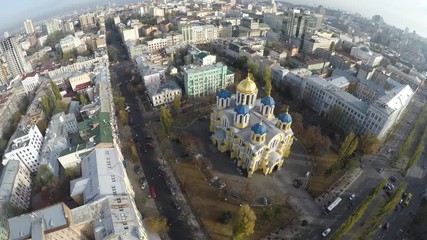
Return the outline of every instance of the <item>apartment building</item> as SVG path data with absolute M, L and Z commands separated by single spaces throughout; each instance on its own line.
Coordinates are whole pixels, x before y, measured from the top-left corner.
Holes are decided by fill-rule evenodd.
M 204 96 L 215 93 L 220 89 L 226 88 L 234 83 L 234 74 L 222 63 L 214 63 L 216 64 L 202 66 L 188 65 L 182 68 L 183 72 L 185 89 L 185 93 L 189 96 L 197 97 L 200 96 Z
M 11 218 L 8 220 L 10 232 L 9 239 L 13 240 L 30 239 L 39 239 L 54 240 L 58 239 L 77 240 L 86 240 L 91 238 L 73 224 L 71 210 L 63 203 L 59 203 L 45 208 L 26 214 Z
M 218 28 L 213 25 L 201 25 L 187 24 L 183 26 L 181 26 L 181 29 L 183 42 L 196 44 L 209 43 L 214 40 L 219 38 L 218 37 Z
M 4 166 L 11 160 L 18 160 L 22 163 L 33 173 L 37 171 L 40 163 L 39 160 L 39 153 L 42 145 L 43 137 L 41 133 L 36 125 L 29 127 L 27 127 L 20 125 L 11 138 L 5 151 L 2 162 Z
M 5 166 L 2 172 L 0 179 L 0 203 L 10 203 L 12 206 L 27 210 L 30 204 L 31 194 L 31 173 L 27 167 L 23 163 L 18 160 L 10 160 Z
M 180 87 L 174 81 L 170 81 L 170 82 L 164 84 L 158 85 L 151 85 L 147 86 L 147 94 L 151 102 L 154 107 L 161 105 L 170 103 L 177 97 L 181 97 L 182 95 L 182 91 Z
M 373 52 L 368 48 L 370 47 L 365 46 L 361 45 L 363 46 L 353 47 L 351 49 L 350 55 L 358 59 L 362 60 L 362 63 L 371 67 L 373 67 L 378 66 L 383 58 L 384 57 L 380 54 Z
M 59 165 L 58 158 L 63 150 L 70 148 L 69 133 L 78 133 L 78 124 L 74 114 L 70 114 L 58 113 L 52 117 L 47 129 L 44 140 L 41 150 L 40 155 L 40 165 L 47 165 L 52 172 L 54 176 L 59 176 Z
M 27 94 L 35 90 L 39 83 L 39 75 L 35 72 L 33 72 L 26 75 L 21 78 L 21 82 L 25 91 Z

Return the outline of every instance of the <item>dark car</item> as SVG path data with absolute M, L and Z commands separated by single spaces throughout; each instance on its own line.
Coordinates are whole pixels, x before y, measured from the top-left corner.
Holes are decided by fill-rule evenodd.
M 134 168 L 134 172 L 138 175 L 142 173 L 142 167 L 138 165 L 137 164 Z
M 146 182 L 146 178 L 145 177 L 141 177 L 139 181 L 141 183 L 142 183 Z
M 159 172 L 159 176 L 165 177 L 167 175 L 165 171 L 161 170 Z
M 393 176 L 391 176 L 390 179 L 392 182 L 397 182 L 397 177 Z
M 173 201 L 173 206 L 178 210 L 182 209 L 181 208 L 177 201 Z
M 390 223 L 388 222 L 386 222 L 383 227 L 384 230 L 388 230 L 390 227 Z

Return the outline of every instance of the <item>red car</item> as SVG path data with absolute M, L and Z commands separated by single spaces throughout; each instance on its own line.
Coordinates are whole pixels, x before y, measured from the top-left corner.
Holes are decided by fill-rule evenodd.
M 155 147 L 156 146 L 152 143 L 147 143 L 145 144 L 147 148 L 148 147 L 154 149 Z
M 154 186 L 150 187 L 150 193 L 152 198 L 155 199 L 156 199 L 157 195 L 156 197 L 156 190 Z

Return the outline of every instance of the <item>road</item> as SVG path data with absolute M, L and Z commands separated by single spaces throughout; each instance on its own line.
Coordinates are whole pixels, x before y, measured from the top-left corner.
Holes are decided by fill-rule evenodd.
M 142 151 L 141 144 L 145 144 L 148 130 L 143 126 L 155 120 L 156 116 L 151 113 L 147 114 L 142 112 L 140 106 L 138 97 L 126 87 L 130 82 L 129 75 L 125 73 L 127 70 L 134 68 L 132 62 L 126 59 L 126 56 L 121 55 L 120 58 L 119 63 L 113 64 L 110 68 L 112 78 L 112 82 L 119 85 L 120 92 L 125 99 L 126 104 L 130 106 L 130 110 L 129 117 L 132 118 L 131 131 L 133 134 L 138 135 L 135 139 L 137 143 L 139 156 L 141 160 L 141 164 L 145 177 L 147 178 L 148 186 L 145 190 L 148 196 L 150 187 L 155 187 L 157 195 L 155 202 L 160 214 L 168 219 L 170 225 L 169 228 L 169 235 L 170 239 L 175 239 L 179 240 L 184 239 L 193 239 L 192 234 L 192 226 L 190 226 L 180 210 L 177 210 L 173 204 L 174 196 L 171 194 L 169 186 L 167 185 L 164 177 L 159 176 L 159 161 L 154 151 L 149 149 L 146 152 Z M 122 53 L 127 52 L 123 45 L 121 45 L 119 41 L 115 45 Z M 140 186 L 135 186 L 133 188 L 138 190 Z
M 344 200 L 331 213 L 326 216 L 323 214 L 317 216 L 316 220 L 310 223 L 308 227 L 308 231 L 304 233 L 301 239 L 323 239 L 321 233 L 328 227 L 332 229 L 330 235 L 332 235 L 368 195 L 373 188 L 383 179 L 389 179 L 390 176 L 397 176 L 400 182 L 407 182 L 408 186 L 407 190 L 413 194 L 413 197 L 410 205 L 398 212 L 394 212 L 382 222 L 389 222 L 391 226 L 388 231 L 379 231 L 376 235 L 376 239 L 403 239 L 405 231 L 412 219 L 408 212 L 416 212 L 421 202 L 421 196 L 427 189 L 426 173 L 422 166 L 427 166 L 427 155 L 423 154 L 416 166 L 412 167 L 408 172 L 406 176 L 402 176 L 401 172 L 397 169 L 390 165 L 394 155 L 387 150 L 391 149 L 394 153 L 398 151 L 400 145 L 406 137 L 419 113 L 419 110 L 427 98 L 427 93 L 425 89 L 420 89 L 414 97 L 413 100 L 414 105 L 413 109 L 409 109 L 406 119 L 403 119 L 399 129 L 394 129 L 395 133 L 395 138 L 380 149 L 379 154 L 362 157 L 365 166 L 362 173 L 340 196 Z M 356 194 L 355 205 L 348 209 L 350 201 L 348 198 L 352 193 Z M 352 231 L 357 231 L 357 227 L 360 222 L 360 220 L 351 231 L 345 236 L 352 236 Z M 381 175 L 376 170 L 383 167 L 384 171 Z M 383 194 L 382 192 L 379 197 Z

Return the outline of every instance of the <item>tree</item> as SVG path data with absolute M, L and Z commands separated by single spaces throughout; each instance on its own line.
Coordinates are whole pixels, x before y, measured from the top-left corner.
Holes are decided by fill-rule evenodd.
M 175 112 L 178 113 L 180 107 L 181 101 L 181 97 L 180 95 L 176 95 L 173 100 L 172 102 L 172 106 Z
M 290 112 L 290 113 L 292 117 L 292 123 L 291 127 L 293 131 L 297 137 L 302 135 L 303 134 L 305 129 L 304 128 L 303 119 L 302 114 L 295 112 Z
M 256 63 L 251 59 L 250 58 L 247 62 L 247 66 L 249 71 L 255 75 L 258 73 L 259 69 L 259 65 Z
M 44 54 L 40 59 L 40 62 L 42 66 L 46 64 L 49 60 L 49 55 L 48 54 Z
M 254 232 L 256 217 L 255 212 L 251 209 L 249 205 L 245 204 L 243 204 L 240 208 L 237 215 L 235 224 L 233 228 L 233 238 L 237 240 L 245 239 L 245 237 L 247 237 L 253 234 Z
M 51 88 L 54 95 L 57 100 L 62 100 L 62 96 L 61 95 L 58 87 L 56 83 L 51 80 L 50 83 Z
M 345 138 L 340 147 L 339 152 L 339 159 L 337 160 L 342 160 L 347 158 L 357 149 L 358 141 L 354 133 L 355 132 L 350 132 Z
M 134 143 L 133 142 L 130 148 L 131 155 L 133 163 L 134 162 L 139 162 L 139 156 L 137 150 L 137 149 Z
M 118 108 L 116 109 L 123 110 L 124 110 L 125 106 L 125 98 L 123 97 L 114 97 L 113 100 L 114 105 Z
M 109 60 L 115 62 L 119 60 L 119 51 L 115 46 L 111 45 L 110 44 L 107 48 Z
M 48 126 L 48 124 L 46 120 L 47 119 L 41 119 L 36 123 L 38 124 L 36 124 L 41 133 L 44 135 Z
M 168 108 L 167 108 L 164 106 L 163 105 L 160 109 L 160 121 L 162 128 L 168 136 L 170 132 L 170 128 L 173 122 L 173 120 Z
M 78 167 L 67 167 L 69 168 L 65 168 L 64 171 L 63 176 L 69 181 L 70 181 L 79 177 L 80 177 L 81 173 L 80 175 L 80 168 Z
M 270 68 L 266 67 L 263 72 L 263 79 L 262 77 L 263 82 L 265 85 L 265 92 L 268 97 L 271 93 L 271 82 L 272 72 Z
M 169 229 L 167 221 L 167 218 L 159 216 L 160 217 L 150 217 L 146 218 L 147 227 L 149 231 L 159 233 L 166 233 L 170 230 Z
M 335 43 L 336 42 L 331 42 L 329 49 L 329 51 L 334 52 L 335 50 L 335 46 L 336 48 Z
M 352 94 L 356 92 L 357 84 L 358 83 L 351 82 L 350 83 L 347 89 L 347 92 Z
M 245 71 L 247 71 L 248 66 L 247 65 L 248 60 L 246 56 L 241 56 L 237 58 L 236 63 L 236 67 Z
M 48 165 L 40 165 L 35 180 L 36 184 L 41 187 L 43 186 L 47 186 L 54 180 L 54 176 L 51 170 Z
M 42 108 L 46 116 L 50 117 L 51 116 L 51 112 L 52 112 L 48 96 L 45 95 L 41 97 L 41 102 Z
M 359 139 L 358 150 L 359 151 L 364 154 L 371 154 L 376 153 L 379 149 L 381 145 L 381 141 L 375 136 L 370 132 L 368 132 L 363 134 L 362 134 Z
M 82 106 L 86 105 L 88 101 L 85 95 L 86 94 L 81 93 L 78 93 L 78 99 L 81 105 L 84 105 Z
M 327 153 L 328 152 L 331 145 L 332 144 L 329 138 L 329 137 L 322 135 L 320 128 L 316 126 L 309 126 L 303 133 L 301 138 L 300 138 L 304 145 L 309 151 L 310 152 L 312 152 L 317 155 L 323 155 Z
M 336 125 L 340 120 L 342 116 L 343 112 L 341 107 L 337 105 L 329 109 L 327 116 L 327 118 L 332 124 Z
M 184 153 L 189 155 L 190 156 L 194 156 L 202 152 L 203 144 L 202 146 L 201 141 L 188 132 L 182 132 L 179 137 L 180 143 L 180 144 L 182 147 Z
M 123 125 L 129 124 L 128 123 L 129 119 L 128 118 L 128 113 L 124 110 L 119 110 L 119 119 Z

